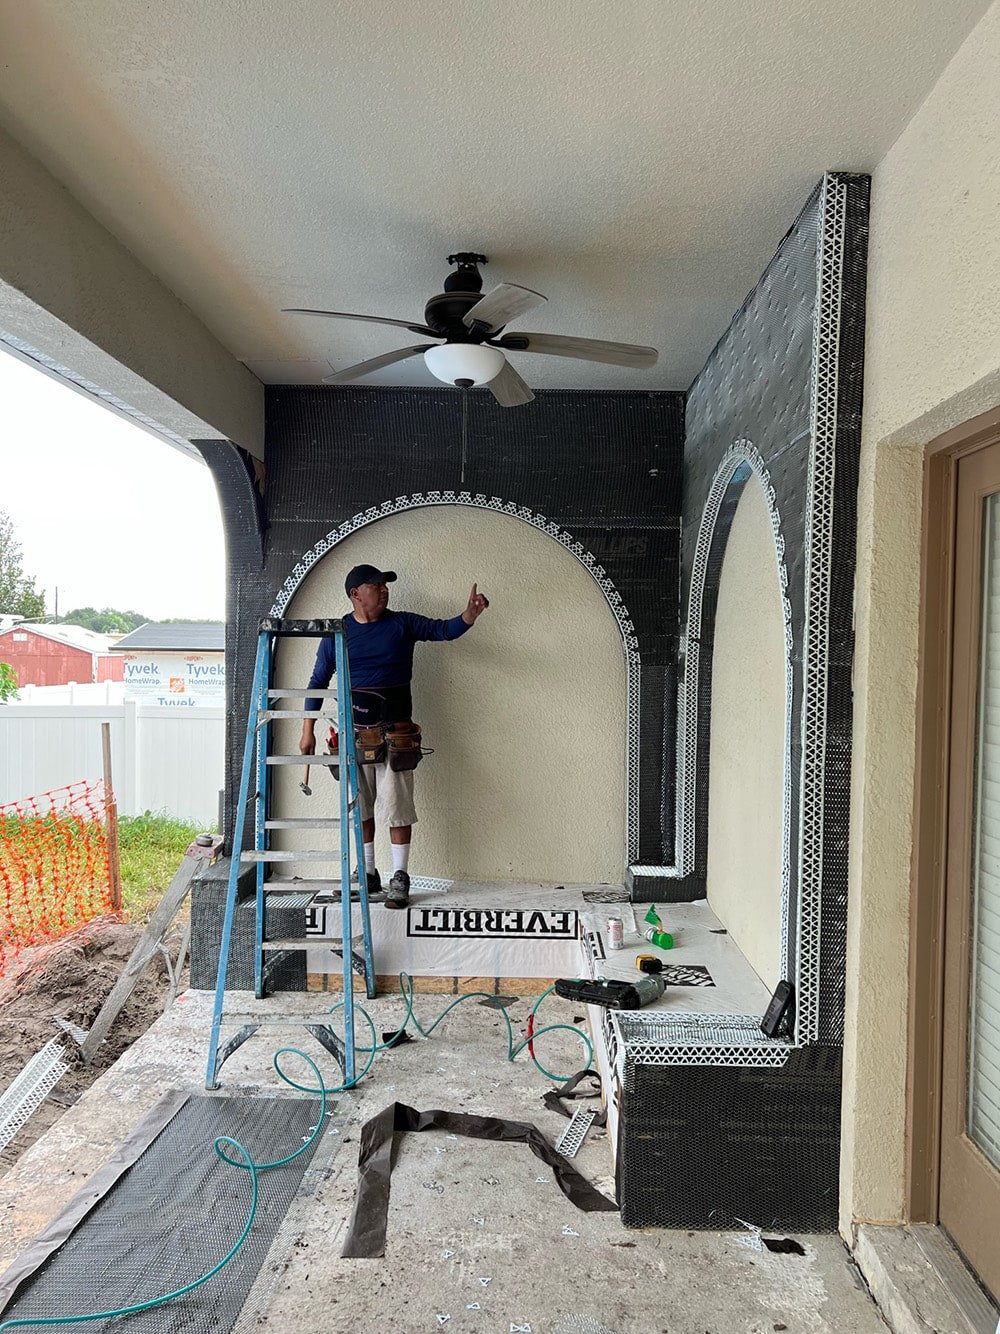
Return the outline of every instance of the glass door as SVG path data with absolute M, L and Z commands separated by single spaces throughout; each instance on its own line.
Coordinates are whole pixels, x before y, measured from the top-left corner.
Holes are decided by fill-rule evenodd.
M 955 567 L 944 982 L 940 1220 L 995 1298 L 1000 1292 L 1000 443 L 959 459 L 955 535 Z

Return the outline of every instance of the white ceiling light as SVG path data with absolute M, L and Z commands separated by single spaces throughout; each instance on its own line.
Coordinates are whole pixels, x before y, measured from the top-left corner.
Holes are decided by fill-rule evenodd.
M 423 355 L 427 366 L 434 376 L 445 383 L 469 387 L 487 384 L 499 374 L 506 364 L 504 354 L 497 348 L 477 344 L 453 342 L 427 348 Z

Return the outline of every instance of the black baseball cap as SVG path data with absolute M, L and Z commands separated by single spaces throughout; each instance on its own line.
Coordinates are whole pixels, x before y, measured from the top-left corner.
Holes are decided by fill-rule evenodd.
M 349 597 L 351 590 L 367 583 L 378 584 L 396 582 L 397 574 L 391 571 L 381 571 L 376 567 L 369 564 L 363 564 L 354 567 L 347 576 L 345 582 L 345 591 Z

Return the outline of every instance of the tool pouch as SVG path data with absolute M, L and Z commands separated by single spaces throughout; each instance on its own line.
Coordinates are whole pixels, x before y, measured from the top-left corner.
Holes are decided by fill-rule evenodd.
M 355 726 L 355 748 L 357 763 L 361 765 L 375 765 L 383 762 L 386 758 L 387 748 L 382 724 L 374 726 Z M 329 733 L 328 754 L 339 755 L 339 738 L 335 729 L 331 728 Z M 340 764 L 331 766 L 332 777 L 338 781 L 340 777 Z
M 407 720 L 386 725 L 386 737 L 388 749 L 388 764 L 390 769 L 395 772 L 413 770 L 423 757 L 422 736 L 419 726 L 411 721 Z
M 375 765 L 385 761 L 387 750 L 386 740 L 383 724 L 368 726 L 355 726 L 355 745 L 357 761 L 359 765 Z

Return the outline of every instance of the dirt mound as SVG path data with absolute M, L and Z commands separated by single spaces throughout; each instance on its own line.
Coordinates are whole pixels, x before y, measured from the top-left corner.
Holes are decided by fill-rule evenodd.
M 8 1167 L 130 1046 L 162 1012 L 169 992 L 169 978 L 163 957 L 157 952 L 89 1067 L 80 1062 L 75 1043 L 54 1021 L 60 1017 L 88 1030 L 119 976 L 144 928 L 109 918 L 99 918 L 56 942 L 21 952 L 0 981 L 0 1092 L 24 1069 L 28 1060 L 53 1037 L 63 1037 L 70 1068 L 11 1143 L 0 1154 L 0 1172 Z

